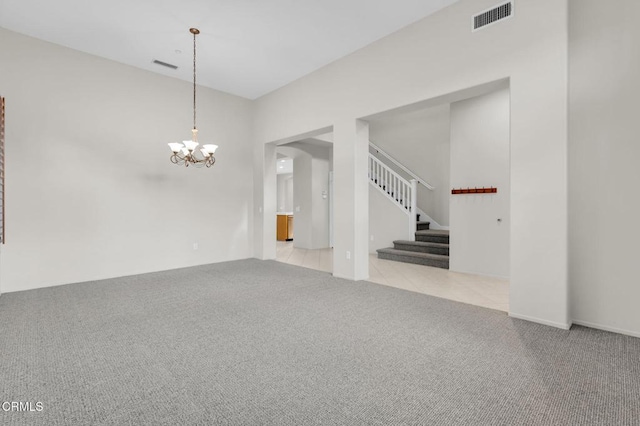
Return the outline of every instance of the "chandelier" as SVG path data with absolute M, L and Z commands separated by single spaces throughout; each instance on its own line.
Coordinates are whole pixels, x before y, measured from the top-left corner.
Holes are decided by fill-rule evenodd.
M 196 125 L 196 35 L 201 32 L 196 28 L 190 28 L 190 33 L 193 34 L 193 119 L 192 140 L 168 144 L 172 152 L 170 159 L 172 163 L 180 165 L 200 167 L 211 167 L 216 162 L 214 154 L 218 146 L 213 144 L 203 144 L 199 154 L 196 150 L 198 144 L 198 131 Z

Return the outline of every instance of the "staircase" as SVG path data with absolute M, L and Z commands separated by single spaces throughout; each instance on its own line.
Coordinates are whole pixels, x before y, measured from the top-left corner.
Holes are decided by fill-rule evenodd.
M 394 248 L 385 248 L 377 250 L 378 258 L 441 268 L 445 269 L 449 269 L 449 230 L 429 230 L 430 222 L 417 222 L 415 234 L 415 241 L 397 240 L 393 242 Z
M 416 229 L 416 222 L 417 204 L 416 200 L 417 188 L 417 180 L 408 181 L 388 167 L 374 156 L 369 154 L 368 174 L 369 182 L 387 198 L 391 202 L 403 211 L 407 215 L 408 235 Z
M 393 248 L 377 249 L 379 259 L 384 259 L 449 269 L 449 230 L 429 230 L 430 222 L 420 222 L 417 206 L 417 184 L 420 183 L 432 191 L 434 187 L 426 183 L 387 154 L 374 145 L 370 144 L 375 150 L 400 167 L 415 179 L 409 181 L 405 179 L 373 155 L 369 153 L 368 175 L 370 183 L 407 215 L 407 236 L 413 234 L 415 240 L 395 240 Z

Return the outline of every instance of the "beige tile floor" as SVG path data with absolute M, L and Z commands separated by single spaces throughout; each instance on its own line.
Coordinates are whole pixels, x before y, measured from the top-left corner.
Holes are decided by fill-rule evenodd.
M 420 293 L 508 312 L 509 308 L 509 281 L 504 279 L 454 272 L 442 269 L 379 259 L 373 253 L 369 259 L 369 281 Z M 332 272 L 332 249 L 307 250 L 293 247 L 293 242 L 277 242 L 276 261 L 328 272 Z
M 278 241 L 276 249 L 276 261 L 309 268 L 310 269 L 318 270 L 328 272 L 332 272 L 333 250 L 328 248 L 326 249 L 311 250 L 298 248 L 294 248 L 293 242 L 288 242 Z

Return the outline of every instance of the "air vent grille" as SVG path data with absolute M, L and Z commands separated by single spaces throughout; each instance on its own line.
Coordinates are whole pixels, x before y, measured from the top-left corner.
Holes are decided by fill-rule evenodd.
M 483 12 L 473 17 L 473 31 L 475 31 L 483 28 L 498 21 L 511 17 L 513 13 L 513 2 L 509 2 L 501 4 L 489 10 Z
M 161 61 L 157 60 L 153 60 L 153 63 L 159 65 L 173 69 L 178 69 L 178 66 Z

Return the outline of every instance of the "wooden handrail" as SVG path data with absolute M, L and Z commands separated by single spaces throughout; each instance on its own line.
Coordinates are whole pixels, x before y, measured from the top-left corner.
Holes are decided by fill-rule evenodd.
M 372 142 L 370 140 L 369 144 L 374 150 L 386 158 L 405 172 L 415 179 L 418 183 L 422 185 L 428 189 L 433 191 L 436 188 L 430 184 L 407 168 L 402 164 L 394 158 L 392 157 Z

